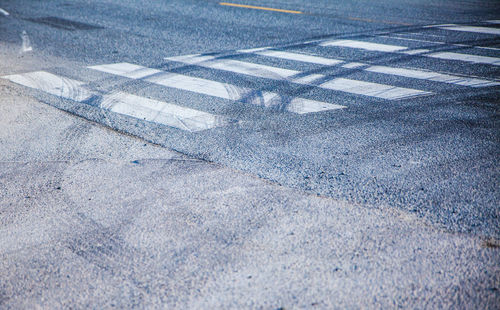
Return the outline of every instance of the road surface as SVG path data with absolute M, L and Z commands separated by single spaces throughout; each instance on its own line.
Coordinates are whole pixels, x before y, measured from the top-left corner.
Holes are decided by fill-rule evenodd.
M 500 35 L 500 6 L 498 1 L 376 1 L 250 1 L 226 2 L 202 0 L 156 1 L 51 1 L 5 0 L 0 3 L 0 79 L 19 94 L 111 128 L 143 139 L 193 159 L 201 160 L 246 173 L 301 192 L 364 208 L 390 210 L 414 217 L 453 234 L 495 240 L 500 237 L 499 145 Z M 498 301 L 498 286 L 491 291 Z M 281 202 L 285 211 L 289 203 Z

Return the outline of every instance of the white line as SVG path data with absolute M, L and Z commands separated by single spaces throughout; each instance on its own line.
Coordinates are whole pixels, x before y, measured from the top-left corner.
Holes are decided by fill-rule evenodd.
M 424 49 L 417 49 L 413 50 L 408 50 L 400 52 L 408 55 L 416 55 L 430 52 L 430 50 Z
M 430 57 L 448 60 L 456 60 L 473 63 L 489 64 L 491 65 L 500 66 L 500 58 L 484 56 L 465 54 L 450 52 L 437 52 L 439 53 L 425 54 L 425 56 Z
M 43 71 L 3 76 L 2 78 L 7 79 L 15 83 L 31 88 L 37 89 L 50 94 L 76 101 L 84 101 L 92 96 L 91 92 L 90 92 L 81 86 L 86 83 L 59 76 Z
M 482 56 L 450 52 L 436 52 L 438 53 L 423 54 L 423 56 L 442 59 L 463 61 L 467 62 L 487 64 L 499 66 L 500 64 L 500 58 L 494 57 Z M 338 45 L 352 48 L 365 49 L 375 50 L 376 49 L 380 51 L 390 51 L 395 50 L 394 46 L 390 45 L 380 44 L 372 45 L 375 43 L 359 41 L 343 40 L 348 41 L 346 44 Z M 397 52 L 408 54 L 411 54 L 416 52 L 420 53 L 429 52 L 426 50 L 407 50 L 407 47 L 399 46 Z M 323 46 L 329 46 L 328 44 Z
M 499 24 L 500 24 L 500 20 L 490 20 L 486 21 L 486 23 Z
M 240 87 L 230 84 L 173 73 L 166 72 L 137 65 L 126 63 L 112 64 L 88 67 L 100 71 L 135 79 L 142 79 L 149 82 L 164 86 L 188 91 L 216 97 L 236 101 L 243 101 L 252 104 L 266 107 L 283 106 L 290 112 L 301 114 L 346 108 L 344 106 L 300 98 L 292 98 L 274 93 L 270 92 L 263 92 L 247 88 Z
M 363 49 L 371 51 L 391 52 L 395 52 L 407 49 L 407 47 L 376 43 L 359 41 L 349 40 L 337 40 L 333 41 L 326 41 L 320 44 L 320 46 L 336 46 Z
M 399 68 L 395 68 L 383 66 L 370 66 L 364 70 L 371 72 L 386 74 L 399 76 L 418 79 L 453 84 L 465 86 L 476 87 L 483 87 L 496 86 L 500 85 L 500 83 L 486 80 L 472 78 L 468 78 L 457 76 L 427 71 L 420 70 Z
M 0 9 L 0 13 L 1 13 L 6 16 L 9 16 L 10 15 L 9 12 L 8 12 L 5 10 L 1 8 Z
M 370 66 L 364 63 L 351 62 L 343 65 L 341 67 L 353 69 L 366 66 L 365 70 L 371 72 L 400 76 L 411 78 L 433 81 L 472 87 L 481 87 L 498 86 L 500 83 L 482 79 L 457 76 L 448 74 L 444 74 L 430 71 L 413 69 L 397 68 L 382 66 Z M 314 74 L 300 78 L 302 83 L 310 83 L 323 77 L 322 75 Z M 421 49 L 419 50 L 414 50 L 402 51 L 402 53 L 412 55 L 424 53 L 430 50 Z M 329 58 L 319 57 L 323 60 L 329 60 Z M 301 60 L 306 61 L 310 60 L 307 57 Z M 312 62 L 316 63 L 314 59 Z M 269 55 L 269 56 L 273 57 L 275 56 Z
M 446 42 L 438 41 L 434 41 L 411 38 L 401 37 L 395 36 L 397 37 L 391 36 L 381 35 L 377 37 L 379 37 L 388 38 L 397 40 L 412 41 L 427 43 L 444 44 L 446 44 Z
M 342 78 L 337 78 L 319 85 L 320 87 L 333 90 L 374 97 L 391 100 L 405 99 L 420 96 L 433 94 L 430 92 L 422 91 L 413 89 L 396 87 L 388 85 L 354 80 Z
M 215 127 L 224 125 L 226 121 L 224 118 L 204 112 L 167 103 L 120 92 L 109 95 L 103 95 L 100 107 L 118 113 L 152 122 L 163 124 L 172 127 L 193 132 L 209 129 Z M 14 75 L 10 75 L 2 77 L 18 84 L 35 89 L 57 96 L 79 102 L 83 102 L 93 96 L 100 97 L 100 95 L 93 93 L 82 87 L 86 83 L 79 81 L 59 76 L 43 71 L 34 72 Z
M 433 94 L 429 92 L 413 89 L 396 87 L 382 84 L 339 78 L 317 85 L 313 81 L 319 80 L 327 77 L 323 75 L 317 74 L 306 76 L 302 76 L 303 72 L 251 63 L 226 59 L 218 60 L 212 56 L 208 56 L 187 55 L 189 56 L 170 57 L 165 59 L 204 67 L 249 75 L 255 77 L 289 81 L 295 83 L 316 86 L 322 88 L 333 90 L 342 91 L 353 94 L 370 96 L 390 100 L 394 100 Z
M 344 62 L 340 60 L 328 58 L 316 56 L 302 54 L 286 52 L 282 51 L 266 50 L 258 50 L 252 52 L 255 54 L 277 58 L 297 61 L 317 64 L 324 65 L 334 65 Z M 242 50 L 238 52 L 248 53 L 248 50 Z
M 350 62 L 352 63 L 348 63 L 342 66 L 342 67 L 351 69 L 358 68 L 362 67 L 367 65 L 367 64 L 355 62 Z
M 201 111 L 180 106 L 156 100 L 146 98 L 121 92 L 118 92 L 111 95 L 104 96 L 100 107 L 114 112 L 151 122 L 157 123 L 184 130 L 191 132 L 197 132 L 225 125 L 228 122 L 222 117 Z
M 485 27 L 473 26 L 466 26 L 453 25 L 449 26 L 439 27 L 437 28 L 448 30 L 458 31 L 467 32 L 481 33 L 488 34 L 500 35 L 500 29 L 496 28 Z

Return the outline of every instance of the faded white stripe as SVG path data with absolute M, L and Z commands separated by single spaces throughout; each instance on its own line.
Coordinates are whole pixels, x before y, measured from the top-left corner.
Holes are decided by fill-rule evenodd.
M 215 56 L 185 55 L 186 56 L 169 57 L 164 59 L 171 61 L 174 61 L 201 66 L 212 69 L 216 69 L 263 78 L 278 79 L 287 79 L 301 72 L 292 70 L 245 62 L 236 60 L 226 59 L 217 60 Z
M 396 87 L 382 84 L 353 80 L 342 78 L 337 78 L 320 85 L 320 87 L 333 90 L 374 97 L 391 100 L 404 99 L 420 96 L 433 94 L 429 92 L 405 88 Z
M 225 125 L 228 122 L 222 117 L 201 111 L 180 106 L 156 100 L 146 98 L 121 92 L 118 92 L 111 95 L 104 96 L 100 107 L 121 114 L 147 121 L 157 123 L 191 132 L 197 132 Z
M 344 47 L 355 48 L 373 51 L 390 52 L 395 52 L 407 49 L 407 47 L 401 46 L 392 45 L 375 43 L 369 42 L 349 40 L 336 40 L 334 41 L 327 41 L 319 44 L 322 46 L 335 46 Z
M 443 74 L 435 72 L 411 69 L 397 68 L 382 66 L 371 66 L 365 69 L 366 71 L 385 74 L 393 75 L 430 81 L 447 83 L 465 86 L 476 87 L 481 87 L 496 86 L 500 85 L 500 83 L 481 79 L 461 77 L 447 74 Z
M 442 59 L 463 61 L 467 62 L 476 63 L 488 64 L 493 65 L 500 65 L 500 58 L 459 53 L 449 52 L 436 52 L 438 53 L 423 54 L 423 56 Z M 350 41 L 344 45 L 342 42 L 342 46 L 361 49 L 368 49 L 370 45 L 375 43 L 358 41 L 345 40 L 343 41 Z M 403 51 L 408 48 L 400 46 L 400 53 L 411 54 L 415 53 L 419 54 L 429 52 L 426 50 L 411 50 Z M 378 51 L 391 51 L 391 45 L 387 45 L 387 47 L 381 47 Z M 373 46 L 373 51 L 378 47 Z M 384 46 L 384 44 L 375 44 L 380 45 Z M 323 46 L 329 46 L 328 44 Z
M 457 60 L 466 62 L 475 63 L 488 64 L 498 66 L 500 65 L 500 58 L 484 56 L 465 54 L 450 52 L 439 52 L 437 53 L 425 54 L 425 56 L 430 57 L 449 60 Z
M 500 20 L 489 20 L 485 22 L 495 24 L 500 24 Z
M 300 98 L 291 98 L 270 92 L 263 92 L 230 84 L 173 73 L 166 72 L 145 67 L 126 63 L 113 64 L 88 67 L 92 69 L 126 77 L 136 78 L 142 75 L 137 72 L 154 72 L 154 75 L 146 75 L 142 76 L 143 80 L 160 85 L 216 97 L 236 101 L 242 101 L 261 106 L 268 107 L 282 106 L 288 111 L 300 114 L 345 108 L 344 106 L 311 100 Z
M 313 81 L 328 77 L 318 74 L 302 76 L 302 72 L 298 71 L 251 63 L 224 59 L 216 60 L 214 56 L 212 61 L 206 61 L 204 57 L 202 61 L 198 61 L 196 55 L 188 55 L 190 56 L 170 57 L 164 59 L 177 61 L 209 68 L 222 70 L 249 75 L 255 77 L 289 81 L 295 83 L 315 86 L 326 89 L 342 91 L 353 94 L 370 96 L 385 99 L 401 99 L 424 95 L 428 95 L 433 93 L 424 91 L 398 87 L 370 82 L 365 82 L 347 79 L 338 79 L 317 85 Z M 345 86 L 349 83 L 352 87 Z
M 458 31 L 467 32 L 481 33 L 488 34 L 500 35 L 500 29 L 496 28 L 485 27 L 475 26 L 467 26 L 452 25 L 448 26 L 440 27 L 437 28 L 448 30 Z
M 64 98 L 76 101 L 83 101 L 91 97 L 93 95 L 82 86 L 84 82 L 79 81 L 68 78 L 62 77 L 43 71 L 34 72 L 19 74 L 3 76 L 3 78 L 24 86 L 42 91 L 54 95 Z
M 252 53 L 256 54 L 271 57 L 290 60 L 304 62 L 317 64 L 324 65 L 334 65 L 344 62 L 341 60 L 317 56 L 295 53 L 280 51 L 266 50 L 264 51 L 256 51 Z

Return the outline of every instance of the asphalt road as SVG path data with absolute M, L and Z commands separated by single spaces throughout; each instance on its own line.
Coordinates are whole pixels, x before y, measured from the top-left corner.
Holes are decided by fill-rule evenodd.
M 365 207 L 386 208 L 416 216 L 448 231 L 493 238 L 500 238 L 499 177 L 500 4 L 496 1 L 342 1 L 247 1 L 243 7 L 217 1 L 49 1 L 1 0 L 0 5 L 0 77 L 12 83 L 24 95 L 106 126 L 141 138 L 188 156 L 245 172 L 291 188 Z
M 498 1 L 472 2 L 448 1 L 435 5 L 422 1 L 384 1 L 374 4 L 370 1 L 318 1 L 306 4 L 296 1 L 253 1 L 253 5 L 298 11 L 302 14 L 221 5 L 216 1 L 157 1 L 138 4 L 134 1 L 43 1 L 2 1 L 2 8 L 11 15 L 1 17 L 1 40 L 8 49 L 22 48 L 21 32 L 26 31 L 29 52 L 39 57 L 58 57 L 58 63 L 17 63 L 2 70 L 2 75 L 23 74 L 40 70 L 84 83 L 69 82 L 69 101 L 35 88 L 36 96 L 53 105 L 189 155 L 237 168 L 285 185 L 334 198 L 373 205 L 390 205 L 429 218 L 451 230 L 500 237 L 498 176 L 499 138 L 498 108 L 500 40 Z M 102 111 L 104 96 L 122 92 L 211 113 L 202 120 L 213 124 L 195 132 Z M 88 67 L 115 63 L 128 63 L 158 70 L 131 79 L 127 72 L 117 74 L 105 68 Z M 334 105 L 318 110 L 288 109 L 298 97 Z M 161 81 L 164 71 L 205 80 Z M 269 47 L 266 51 L 279 51 L 273 56 L 240 50 Z M 169 58 L 192 54 L 210 55 L 212 59 L 196 58 Z M 298 59 L 282 52 L 298 55 L 316 55 L 321 59 Z M 89 96 L 72 97 L 71 93 L 81 93 L 80 88 L 93 90 Z M 459 26 L 426 27 L 452 23 Z M 142 115 L 133 115 L 140 119 L 153 120 Z M 199 86 L 207 81 L 218 83 Z M 150 79 L 159 74 L 156 82 Z

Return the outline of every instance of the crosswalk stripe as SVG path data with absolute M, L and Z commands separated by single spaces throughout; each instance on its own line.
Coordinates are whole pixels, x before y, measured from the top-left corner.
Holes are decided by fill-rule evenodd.
M 317 64 L 324 65 L 334 65 L 345 62 L 344 61 L 335 59 L 327 58 L 316 56 L 302 54 L 286 52 L 282 51 L 266 50 L 258 50 L 253 52 L 255 54 L 271 57 L 277 58 L 297 61 Z M 244 49 L 241 51 L 247 53 Z
M 486 64 L 498 66 L 500 65 L 500 58 L 459 53 L 451 52 L 445 52 L 427 53 L 430 51 L 419 49 L 411 50 L 406 47 L 360 41 L 346 40 L 341 40 L 339 41 L 328 41 L 319 44 L 322 46 L 337 46 L 369 50 L 373 51 L 390 52 L 403 53 L 411 55 L 416 54 L 427 57 L 468 62 Z
M 463 86 L 476 87 L 483 87 L 496 86 L 500 85 L 499 82 L 490 81 L 481 79 L 473 78 L 469 78 L 463 77 L 447 74 L 443 74 L 435 72 L 412 69 L 400 68 L 389 67 L 385 66 L 370 66 L 363 69 L 366 71 L 399 76 L 418 79 L 459 85 Z
M 449 60 L 456 60 L 473 63 L 489 64 L 491 65 L 500 66 L 500 58 L 494 57 L 483 56 L 466 54 L 451 52 L 438 52 L 436 53 L 427 54 L 424 56 L 430 57 Z
M 354 48 L 362 49 L 371 51 L 390 52 L 396 52 L 408 49 L 407 47 L 401 46 L 392 45 L 375 43 L 369 42 L 350 40 L 332 40 L 334 41 L 329 40 L 321 43 L 318 45 L 326 47 L 329 46 L 334 46 Z
M 448 30 L 458 31 L 467 32 L 481 33 L 488 34 L 500 35 L 500 29 L 496 28 L 485 27 L 475 26 L 468 26 L 452 25 L 439 27 L 437 28 Z
M 227 121 L 223 117 L 200 111 L 172 104 L 121 92 L 101 96 L 82 87 L 86 83 L 43 71 L 37 71 L 28 73 L 4 76 L 2 77 L 20 85 L 35 89 L 60 97 L 79 102 L 84 102 L 92 97 L 96 98 L 100 98 L 100 107 L 114 112 L 145 120 L 192 132 L 200 131 L 224 125 Z
M 222 126 L 228 122 L 222 117 L 201 111 L 147 98 L 121 92 L 118 92 L 104 97 L 101 103 L 101 107 L 117 113 L 148 121 L 162 124 L 191 132 L 197 132 Z
M 430 92 L 393 86 L 370 82 L 366 82 L 342 78 L 338 78 L 316 85 L 315 81 L 324 80 L 326 76 L 319 74 L 315 74 L 308 76 L 303 76 L 302 72 L 298 71 L 233 60 L 224 59 L 218 60 L 213 56 L 188 55 L 184 56 L 170 57 L 164 59 L 209 68 L 244 74 L 256 77 L 290 81 L 294 83 L 316 86 L 322 88 L 332 90 L 341 91 L 353 94 L 362 95 L 392 100 L 404 99 L 419 96 L 433 94 Z
M 164 86 L 193 92 L 225 99 L 236 101 L 242 101 L 256 105 L 267 107 L 283 107 L 290 112 L 301 114 L 340 109 L 345 108 L 345 106 L 301 98 L 295 98 L 284 96 L 271 92 L 264 92 L 220 82 L 173 73 L 166 72 L 133 64 L 125 63 L 118 63 L 88 67 L 92 69 L 117 75 L 137 79 L 141 79 L 156 84 Z
M 63 77 L 62 77 L 43 71 L 36 71 L 27 73 L 3 76 L 3 78 L 24 86 L 35 89 L 57 96 L 76 101 L 83 101 L 91 97 L 93 94 L 81 86 L 86 83 Z
M 437 82 L 473 87 L 481 87 L 498 86 L 500 83 L 483 79 L 464 77 L 428 71 L 413 69 L 396 68 L 384 66 L 369 66 L 368 64 L 353 62 L 342 65 L 341 67 L 353 69 L 362 67 L 366 71 L 386 74 Z M 342 63 L 342 61 L 335 59 L 317 56 L 313 56 L 313 60 L 306 57 L 300 59 L 300 61 L 307 62 L 327 64 L 332 60 L 332 64 Z M 273 50 L 272 53 L 258 53 L 262 55 L 281 58 L 281 54 L 275 54 Z M 308 56 L 308 55 L 285 52 L 290 55 L 289 59 L 293 59 L 296 55 L 303 56 Z M 412 54 L 428 52 L 430 50 L 411 50 Z

